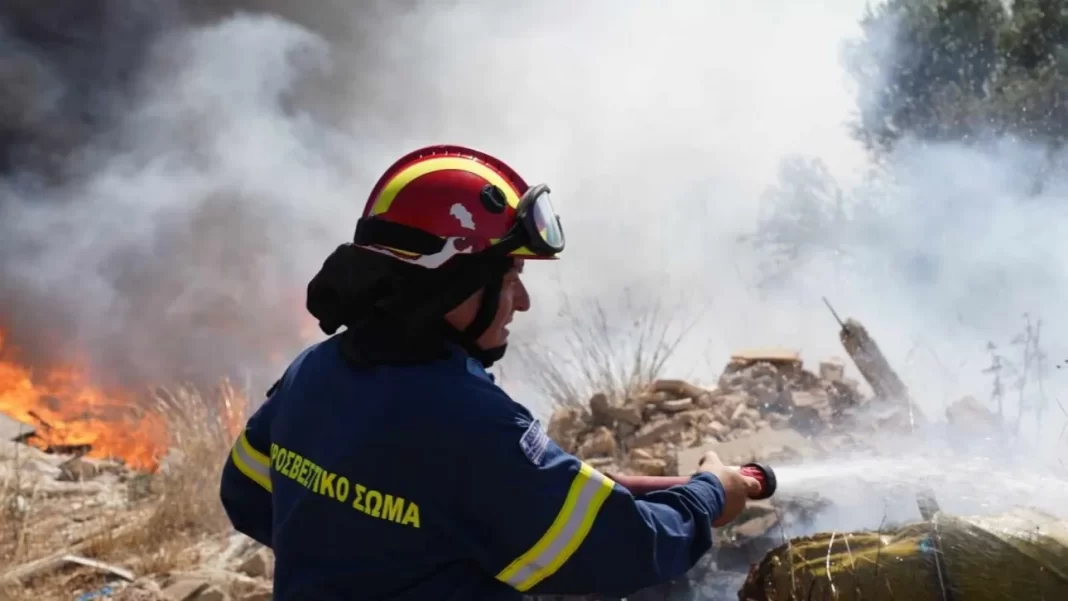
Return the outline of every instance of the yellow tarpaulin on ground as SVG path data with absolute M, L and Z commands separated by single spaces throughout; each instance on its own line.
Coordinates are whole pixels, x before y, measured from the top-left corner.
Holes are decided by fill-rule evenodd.
M 738 598 L 743 601 L 1051 601 L 1068 601 L 1068 523 L 1041 512 L 1024 509 L 990 517 L 963 518 L 937 514 L 929 521 L 905 525 L 892 531 L 857 533 L 827 533 L 794 539 L 770 552 L 760 564 L 754 565 Z

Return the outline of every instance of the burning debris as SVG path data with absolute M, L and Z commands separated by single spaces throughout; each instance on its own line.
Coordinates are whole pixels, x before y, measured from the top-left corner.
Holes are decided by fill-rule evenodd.
M 0 333 L 0 412 L 28 427 L 13 438 L 42 450 L 67 454 L 85 454 L 92 457 L 121 459 L 133 468 L 154 470 L 169 443 L 164 416 L 144 411 L 140 408 L 134 395 L 118 392 L 107 392 L 91 385 L 85 373 L 75 367 L 62 367 L 45 371 L 33 370 L 19 363 L 14 350 L 4 345 L 4 339 Z
M 95 598 L 134 601 L 169 601 L 178 598 L 189 601 L 264 601 L 270 598 L 270 577 L 274 559 L 269 552 L 246 537 L 232 533 L 219 506 L 217 488 L 218 472 L 230 446 L 233 420 L 215 411 L 235 401 L 225 384 L 215 391 L 220 398 L 210 402 L 191 388 L 156 392 L 160 415 L 167 414 L 172 446 L 157 470 L 147 474 L 117 460 L 55 454 L 5 438 L 0 441 L 0 598 L 59 598 Z M 27 429 L 13 419 L 3 433 L 16 434 Z M 243 413 L 235 421 L 243 423 Z
M 74 366 L 46 369 L 32 369 L 20 363 L 15 350 L 6 346 L 0 332 L 0 436 L 0 440 L 17 441 L 49 453 L 118 460 L 133 469 L 152 472 L 157 468 L 172 443 L 172 421 L 177 417 L 174 400 L 161 390 L 139 394 L 121 391 L 107 391 L 92 385 L 86 373 Z M 235 434 L 248 403 L 245 397 L 224 382 L 222 394 L 213 397 L 222 403 L 214 409 L 230 424 L 230 433 Z

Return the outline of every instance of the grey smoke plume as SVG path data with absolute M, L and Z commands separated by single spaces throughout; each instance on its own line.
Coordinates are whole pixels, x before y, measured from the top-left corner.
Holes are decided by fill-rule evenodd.
M 798 3 L 548 1 L 500 6 L 487 2 L 320 2 L 139 3 L 99 0 L 77 18 L 24 1 L 5 9 L 0 44 L 11 51 L 1 66 L 3 170 L 0 195 L 0 322 L 23 351 L 41 362 L 88 351 L 102 380 L 152 382 L 251 370 L 263 387 L 304 343 L 303 288 L 331 247 L 348 237 L 372 182 L 394 158 L 419 145 L 443 141 L 478 146 L 509 161 L 529 179 L 551 182 L 570 240 L 562 261 L 528 268 L 536 308 L 516 322 L 515 341 L 560 350 L 567 335 L 562 290 L 580 310 L 600 298 L 621 348 L 636 317 L 619 300 L 628 289 L 644 299 L 661 299 L 676 311 L 688 334 L 669 368 L 672 375 L 712 378 L 737 346 L 787 345 L 802 348 L 808 361 L 842 352 L 820 296 L 828 295 L 842 313 L 862 319 L 933 417 L 960 394 L 988 395 L 986 342 L 1008 343 L 1025 311 L 1043 319 L 1050 365 L 1043 392 L 1052 399 L 1065 384 L 1051 364 L 1068 356 L 1058 307 L 1067 290 L 1056 180 L 1034 197 L 1026 157 L 1045 150 L 1004 144 L 998 152 L 982 153 L 955 146 L 922 147 L 906 144 L 877 172 L 847 131 L 856 98 L 840 61 L 841 43 L 856 33 L 864 2 L 837 0 L 816 8 Z M 540 406 L 524 364 L 512 357 L 502 365 L 505 385 L 529 405 Z M 772 246 L 739 241 L 759 230 L 789 242 L 787 270 L 776 270 Z M 1046 457 L 1064 421 L 1051 404 L 1043 432 Z M 803 165 L 812 158 L 827 166 L 824 175 Z

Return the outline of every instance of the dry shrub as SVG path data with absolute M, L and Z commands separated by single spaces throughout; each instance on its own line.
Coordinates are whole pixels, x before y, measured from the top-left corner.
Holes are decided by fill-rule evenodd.
M 609 310 L 598 300 L 577 308 L 567 297 L 560 315 L 567 330 L 559 340 L 531 342 L 516 349 L 523 369 L 522 377 L 536 390 L 547 396 L 554 406 L 581 405 L 596 391 L 624 397 L 657 378 L 693 324 L 679 324 L 676 319 L 677 313 L 667 309 L 659 297 L 641 303 L 628 289 L 619 299 L 619 305 Z
M 153 522 L 161 528 L 199 533 L 219 530 L 228 524 L 219 501 L 218 490 L 219 479 L 230 448 L 246 417 L 248 406 L 247 397 L 233 388 L 229 380 L 222 380 L 211 397 L 204 397 L 192 386 L 184 386 L 172 391 L 162 389 L 156 394 L 157 410 L 167 416 L 171 429 L 171 452 L 158 476 L 162 494 Z
M 103 558 L 126 560 L 132 556 L 137 557 L 142 571 L 159 572 L 174 569 L 178 564 L 198 559 L 181 553 L 204 535 L 225 532 L 229 525 L 219 499 L 218 488 L 221 471 L 237 433 L 243 425 L 248 411 L 247 396 L 234 388 L 225 378 L 208 396 L 189 384 L 172 389 L 160 388 L 154 392 L 154 410 L 166 417 L 170 432 L 170 449 L 156 474 L 136 477 L 130 484 L 132 489 L 145 488 L 153 501 L 142 526 L 123 533 L 122 522 L 129 522 L 132 515 L 117 515 L 116 535 L 97 540 L 88 554 Z
M 34 494 L 30 480 L 24 473 L 28 453 L 21 453 L 21 444 L 0 440 L 0 478 L 0 561 L 15 561 L 22 557 L 26 549 L 25 542 L 27 531 L 28 508 Z

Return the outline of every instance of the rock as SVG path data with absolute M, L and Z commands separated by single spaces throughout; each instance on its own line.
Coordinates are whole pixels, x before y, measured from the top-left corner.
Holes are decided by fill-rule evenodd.
M 254 591 L 245 594 L 240 597 L 240 601 L 272 601 L 273 597 L 271 590 L 260 590 Z
M 647 459 L 634 459 L 628 463 L 629 470 L 638 474 L 652 476 L 660 476 L 673 475 L 669 473 L 669 463 L 666 459 L 652 458 Z
M 679 433 L 685 426 L 685 422 L 681 420 L 665 420 L 655 423 L 649 424 L 638 431 L 630 442 L 631 448 L 639 448 L 648 446 L 658 442 L 668 440 L 673 436 Z
M 728 421 L 734 423 L 738 421 L 746 412 L 747 408 L 746 404 L 743 403 L 736 406 L 731 413 Z
M 765 535 L 775 527 L 779 523 L 778 516 L 773 512 L 769 511 L 761 515 L 752 517 L 744 520 L 739 519 L 738 524 L 731 529 L 732 535 L 737 538 L 742 538 L 749 539 L 761 537 Z
M 561 407 L 552 413 L 546 431 L 549 437 L 567 452 L 573 453 L 577 450 L 579 434 L 588 429 L 585 412 L 580 407 Z
M 998 431 L 1001 427 L 1001 423 L 997 415 L 972 396 L 965 396 L 947 407 L 945 411 L 947 421 L 952 426 L 973 432 L 991 434 Z
M 791 367 L 800 366 L 801 364 L 800 352 L 794 349 L 776 348 L 755 348 L 733 352 L 730 357 L 731 363 L 747 366 L 759 362 L 763 362 Z
M 611 426 L 614 419 L 609 412 L 611 404 L 606 394 L 602 393 L 596 393 L 589 399 L 588 404 L 590 410 L 591 424 L 595 426 Z
M 718 389 L 712 389 L 714 390 L 704 392 L 694 397 L 694 403 L 699 407 L 708 409 L 714 407 L 719 401 L 722 396 Z
M 819 377 L 823 380 L 829 382 L 841 382 L 844 378 L 844 373 L 845 365 L 843 360 L 838 357 L 830 357 L 819 363 Z
M 155 492 L 158 486 L 157 480 L 152 474 L 137 474 L 126 482 L 127 501 L 133 503 L 149 497 Z
M 681 399 L 666 401 L 659 406 L 660 410 L 670 413 L 675 413 L 689 410 L 694 407 L 694 401 L 690 398 L 684 398 L 686 399 Z
M 601 426 L 594 430 L 592 434 L 585 438 L 578 451 L 577 455 L 582 458 L 603 457 L 615 457 L 617 453 L 617 445 L 614 434 L 607 427 Z
M 816 408 L 809 406 L 801 406 L 795 408 L 791 414 L 788 421 L 790 427 L 801 433 L 810 435 L 822 431 L 825 425 L 824 421 L 820 413 Z
M 680 451 L 678 458 L 680 473 L 693 473 L 697 468 L 697 463 L 707 451 L 715 451 L 726 464 L 737 465 L 751 461 L 755 458 L 768 461 L 772 457 L 788 454 L 804 457 L 815 457 L 821 453 L 821 449 L 798 432 L 791 429 L 767 430 L 749 433 L 745 433 L 737 439 L 725 442 L 714 442 L 705 444 L 700 447 Z
M 162 592 L 164 597 L 168 601 L 204 601 L 198 596 L 213 586 L 210 583 L 199 579 L 179 579 L 165 587 Z
M 794 407 L 811 407 L 817 409 L 828 407 L 829 401 L 828 396 L 823 390 L 812 390 L 810 391 L 799 391 L 791 393 L 791 400 Z
M 60 474 L 55 478 L 60 481 L 79 482 L 91 479 L 97 476 L 99 472 L 98 466 L 94 464 L 77 457 L 68 460 L 59 465 Z
M 701 388 L 680 380 L 657 380 L 652 383 L 651 388 L 653 392 L 661 392 L 671 394 L 675 399 L 690 398 L 695 398 L 707 392 Z
M 241 563 L 237 570 L 253 578 L 266 578 L 270 576 L 272 565 L 273 567 L 273 554 L 269 548 L 260 548 Z
M 190 601 L 230 601 L 230 596 L 219 588 L 211 584 L 209 587 L 203 590 Z
M 729 428 L 721 422 L 717 420 L 712 420 L 712 421 L 704 425 L 703 430 L 705 434 L 715 437 L 717 439 L 725 435 L 729 432 Z

